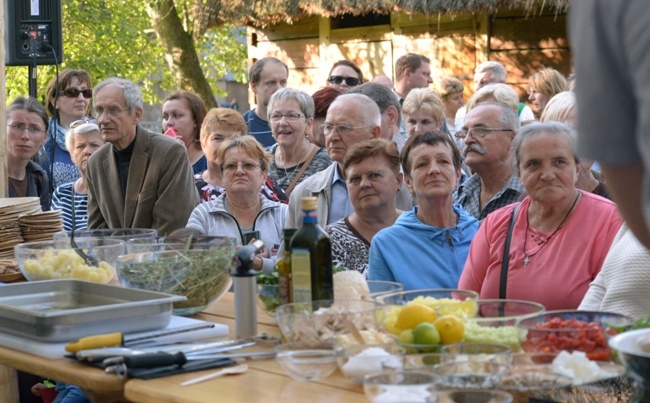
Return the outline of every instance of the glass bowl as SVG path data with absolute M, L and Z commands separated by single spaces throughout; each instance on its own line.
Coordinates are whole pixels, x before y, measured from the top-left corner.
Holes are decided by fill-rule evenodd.
M 364 392 L 366 396 L 371 402 L 385 403 L 410 402 L 408 403 L 427 402 L 432 395 L 429 389 L 436 383 L 436 376 L 430 372 L 416 371 L 399 371 L 389 371 L 366 375 L 363 382 Z
M 235 248 L 232 239 L 224 237 L 220 245 L 205 250 L 197 249 L 180 251 L 172 250 L 137 253 L 121 256 L 117 262 L 118 276 L 123 286 L 131 288 L 150 290 L 185 296 L 188 300 L 174 303 L 173 313 L 177 315 L 191 315 L 202 310 L 219 299 L 230 287 L 232 283 L 229 271 Z
M 515 325 L 517 320 L 525 316 L 545 311 L 544 306 L 534 302 L 511 300 L 488 299 L 484 300 L 481 299 L 476 302 L 477 306 L 477 314 L 475 318 L 465 318 L 465 326 L 464 343 L 495 343 L 506 344 L 515 352 L 521 351 L 521 346 L 518 331 Z
M 484 343 L 480 344 L 464 343 L 457 343 L 455 344 L 446 345 L 441 348 L 441 353 L 448 354 L 453 357 L 453 361 L 472 362 L 487 362 L 496 363 L 511 367 L 513 362 L 512 351 L 508 346 L 501 344 L 490 344 Z
M 275 313 L 276 309 L 280 304 L 279 285 L 257 284 L 257 291 L 258 295 L 257 304 L 260 309 L 275 320 Z
M 65 239 L 49 241 L 28 242 L 16 245 L 14 249 L 16 259 L 22 273 L 29 281 L 50 280 L 71 278 L 100 283 L 106 283 L 115 277 L 116 270 L 115 266 L 117 258 L 125 252 L 125 243 L 117 239 L 95 238 L 81 238 L 75 241 L 78 248 L 87 255 L 96 259 L 100 263 L 97 267 L 88 265 L 71 245 L 69 240 Z
M 405 354 L 405 348 L 392 344 L 381 344 L 373 345 L 362 344 L 343 347 L 338 350 L 338 365 L 340 370 L 346 377 L 354 382 L 362 383 L 366 375 L 383 371 L 382 365 L 384 361 L 391 361 L 397 359 Z
M 374 301 L 366 300 L 318 300 L 310 302 L 301 302 L 282 305 L 276 308 L 276 320 L 283 335 L 289 342 L 313 345 L 318 345 L 324 342 L 330 342 L 345 335 L 352 335 L 358 332 L 377 329 L 377 324 L 380 320 L 382 311 L 380 305 Z
M 293 343 L 279 345 L 275 347 L 276 356 L 276 360 L 287 374 L 293 379 L 297 381 L 316 381 L 324 379 L 331 375 L 337 369 L 337 352 L 332 345 L 309 346 Z
M 488 389 L 492 388 L 500 382 L 502 378 L 510 372 L 511 365 L 485 360 L 487 361 L 453 361 L 445 362 L 435 365 L 432 371 L 438 378 L 437 386 L 442 389 Z
M 127 254 L 135 253 L 174 250 L 197 249 L 208 249 L 220 245 L 226 237 L 201 235 L 202 236 L 190 236 L 146 237 L 131 238 L 126 243 Z M 230 238 L 234 244 L 234 239 Z
M 517 323 L 521 344 L 524 351 L 531 353 L 557 354 L 561 351 L 581 351 L 586 353 L 589 359 L 607 361 L 611 360 L 611 350 L 607 343 L 608 337 L 617 334 L 620 328 L 626 329 L 633 323 L 633 319 L 627 316 L 615 313 L 567 310 L 562 311 L 549 311 L 520 319 Z
M 91 229 L 75 230 L 74 234 L 75 240 L 78 238 L 90 237 L 99 238 L 110 238 L 125 241 L 136 238 L 143 238 L 156 239 L 158 235 L 156 229 L 146 228 L 115 228 L 111 229 L 107 228 L 102 228 L 100 229 Z M 53 235 L 54 240 L 70 238 L 70 231 L 60 231 Z
M 626 332 L 615 336 L 609 339 L 609 346 L 618 352 L 618 356 L 621 361 L 629 371 L 632 376 L 645 388 L 648 397 L 650 397 L 650 329 L 640 329 Z
M 425 353 L 421 354 L 409 354 L 382 362 L 383 370 L 412 370 L 430 372 L 433 370 L 433 366 L 445 362 L 453 361 L 454 357 L 446 353 Z
M 401 283 L 388 281 L 374 280 L 367 280 L 367 283 L 370 294 L 370 299 L 375 299 L 381 296 L 403 291 L 403 286 Z
M 509 403 L 513 402 L 513 395 L 504 391 L 494 390 L 468 389 L 464 390 L 431 391 L 435 398 L 434 402 L 441 403 Z

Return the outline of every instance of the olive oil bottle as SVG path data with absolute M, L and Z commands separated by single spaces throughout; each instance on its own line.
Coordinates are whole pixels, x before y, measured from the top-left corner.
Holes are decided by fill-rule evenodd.
M 292 238 L 290 243 L 291 255 L 291 281 L 293 302 L 310 302 L 316 300 L 333 300 L 333 283 L 331 242 L 327 234 L 317 223 L 317 199 L 313 197 L 306 197 L 301 200 L 303 215 L 303 225 Z
M 290 240 L 297 230 L 293 228 L 287 228 L 283 230 L 284 242 L 284 254 L 278 262 L 278 285 L 279 283 L 278 291 L 281 305 L 293 302 L 291 295 L 292 290 L 291 283 L 291 277 L 292 273 L 291 266 Z

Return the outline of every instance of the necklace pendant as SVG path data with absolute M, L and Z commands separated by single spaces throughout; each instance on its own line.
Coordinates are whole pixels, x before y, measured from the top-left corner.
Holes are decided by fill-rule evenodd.
M 524 268 L 526 268 L 529 262 L 529 258 L 527 255 L 524 260 Z

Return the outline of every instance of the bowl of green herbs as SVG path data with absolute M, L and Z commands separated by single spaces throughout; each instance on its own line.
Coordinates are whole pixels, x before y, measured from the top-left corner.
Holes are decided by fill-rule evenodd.
M 233 256 L 235 252 L 235 246 L 233 238 L 223 237 L 219 239 L 213 239 L 208 242 L 197 243 L 189 242 L 185 244 L 170 244 L 164 250 L 155 250 L 128 254 L 119 257 L 116 264 L 119 279 L 124 287 L 142 289 L 185 296 L 188 300 L 174 303 L 173 314 L 182 316 L 191 315 L 202 310 L 219 299 L 233 285 L 229 272 Z

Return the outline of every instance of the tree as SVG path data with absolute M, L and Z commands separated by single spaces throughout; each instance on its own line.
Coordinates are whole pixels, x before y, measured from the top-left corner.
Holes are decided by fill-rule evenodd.
M 90 72 L 95 83 L 111 76 L 119 76 L 131 79 L 140 84 L 146 102 L 153 103 L 160 101 L 157 90 L 168 92 L 178 89 L 185 89 L 197 93 L 209 107 L 215 105 L 214 94 L 219 94 L 223 91 L 216 86 L 216 79 L 231 71 L 239 81 L 245 78 L 246 45 L 240 40 L 241 28 L 226 26 L 210 29 L 198 41 L 192 40 L 192 15 L 188 11 L 184 0 L 62 0 L 64 51 L 65 60 L 60 67 L 82 68 Z M 27 67 L 6 67 L 7 100 L 27 93 Z M 46 84 L 56 73 L 54 66 L 38 66 L 39 98 L 43 98 Z M 173 26 L 168 26 L 168 21 L 172 21 Z

